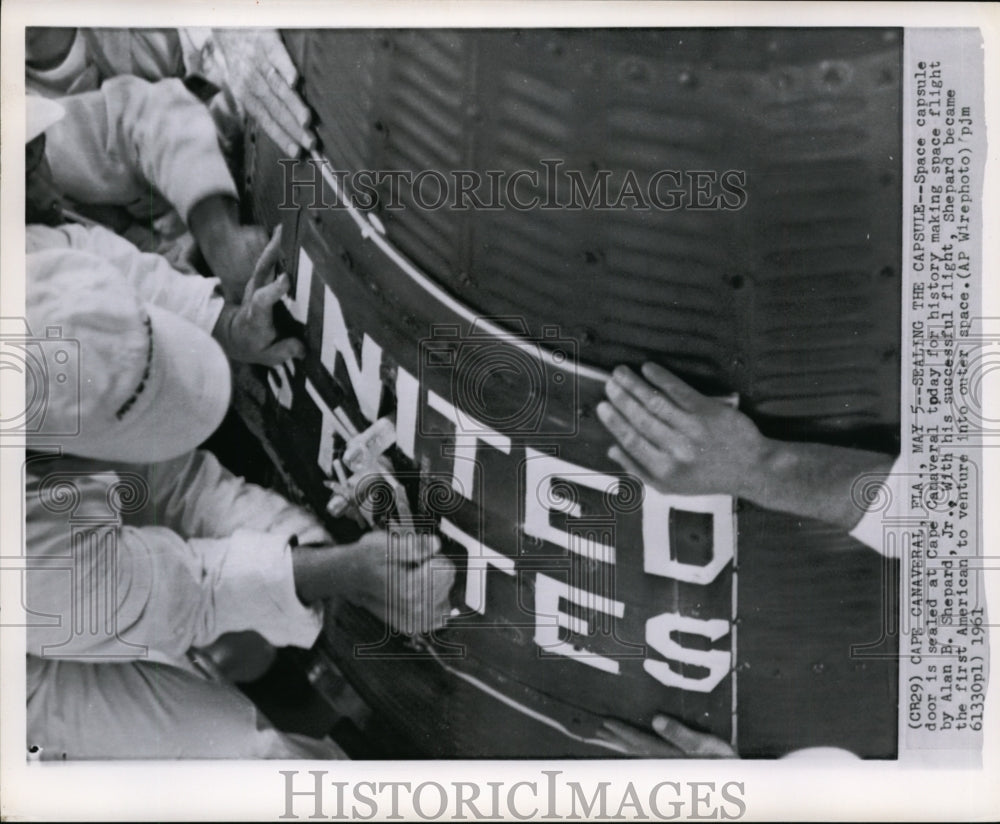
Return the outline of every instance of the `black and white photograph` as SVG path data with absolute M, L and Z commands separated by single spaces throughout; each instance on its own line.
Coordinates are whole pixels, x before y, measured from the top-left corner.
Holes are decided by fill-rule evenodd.
M 3 243 L 2 440 L 3 790 L 87 778 L 96 794 L 121 785 L 115 769 L 159 788 L 142 800 L 81 807 L 69 817 L 191 818 L 182 796 L 219 774 L 213 815 L 229 779 L 268 801 L 260 819 L 674 819 L 849 816 L 839 808 L 792 799 L 794 771 L 898 788 L 936 768 L 969 791 L 947 805 L 914 807 L 932 787 L 867 808 L 877 818 L 904 809 L 981 821 L 997 814 L 995 719 L 987 700 L 996 553 L 989 548 L 990 457 L 1000 431 L 992 407 L 1000 340 L 986 269 L 996 243 L 987 128 L 998 19 L 980 4 L 931 4 L 915 26 L 897 3 L 866 16 L 783 14 L 766 4 L 540 3 L 429 4 L 426 18 L 401 4 L 296 4 L 206 5 L 96 5 L 92 19 L 54 3 L 4 5 Z M 53 814 L 53 798 L 25 791 L 7 797 L 3 817 L 32 821 Z

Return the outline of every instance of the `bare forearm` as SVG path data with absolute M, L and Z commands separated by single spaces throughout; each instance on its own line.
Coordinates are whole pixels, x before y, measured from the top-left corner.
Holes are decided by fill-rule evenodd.
M 190 210 L 189 227 L 212 273 L 220 279 L 224 293 L 228 300 L 239 304 L 245 297 L 245 289 L 252 274 L 267 245 L 268 236 L 262 227 L 254 225 L 241 225 L 238 204 L 234 198 L 224 194 L 216 194 L 203 199 Z
M 292 550 L 293 571 L 296 593 L 302 603 L 308 605 L 324 600 L 345 595 L 350 590 L 350 582 L 355 571 L 354 559 L 348 547 L 330 546 L 320 547 L 297 547 Z
M 884 454 L 822 444 L 786 442 L 767 439 L 761 452 L 761 459 L 754 471 L 748 474 L 737 493 L 740 497 L 767 508 L 824 521 L 851 530 L 864 514 L 851 492 L 860 477 L 875 474 L 888 475 L 894 459 Z
M 203 198 L 191 209 L 188 220 L 190 230 L 210 266 L 219 248 L 224 245 L 227 233 L 234 227 L 239 226 L 238 203 L 234 198 L 220 194 Z

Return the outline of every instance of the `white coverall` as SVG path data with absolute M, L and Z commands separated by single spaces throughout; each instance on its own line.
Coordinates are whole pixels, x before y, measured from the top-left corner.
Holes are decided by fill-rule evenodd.
M 26 66 L 26 88 L 33 93 L 54 97 L 97 89 L 105 79 L 121 75 L 131 75 L 153 81 L 165 78 L 204 73 L 202 53 L 209 30 L 122 28 L 76 29 L 71 49 L 58 65 L 43 70 Z
M 311 647 L 321 628 L 321 610 L 303 606 L 295 593 L 290 544 L 293 535 L 302 543 L 330 540 L 317 519 L 277 494 L 234 477 L 209 453 L 199 450 L 170 461 L 147 465 L 121 464 L 70 457 L 34 456 L 27 466 L 26 505 L 27 550 L 31 569 L 26 573 L 27 639 L 27 745 L 41 747 L 43 758 L 336 758 L 344 755 L 332 742 L 278 733 L 235 687 L 206 680 L 191 670 L 185 655 L 191 647 L 208 645 L 224 633 L 252 629 L 277 646 Z
M 151 81 L 174 77 L 200 76 L 220 88 L 226 84 L 226 64 L 216 50 L 211 28 L 192 27 L 180 28 L 102 28 L 77 28 L 70 51 L 58 65 L 45 69 L 26 67 L 26 87 L 28 91 L 48 97 L 58 97 L 99 88 L 104 81 L 115 76 L 130 75 Z
M 137 78 L 124 76 L 107 80 L 99 90 L 68 96 L 59 101 L 66 111 L 65 116 L 46 130 L 46 156 L 55 185 L 77 210 L 121 233 L 141 249 L 167 254 L 176 267 L 183 269 L 194 242 L 188 237 L 182 242 L 193 206 L 211 196 L 220 195 L 237 199 L 237 190 L 220 147 L 215 124 L 205 107 L 175 78 L 153 83 Z
M 143 300 L 174 312 L 211 334 L 224 305 L 217 278 L 187 276 L 174 269 L 169 261 L 159 254 L 142 252 L 127 240 L 102 227 L 67 224 L 56 227 L 35 224 L 26 227 L 27 275 L 30 285 L 32 252 L 61 248 L 77 254 L 67 254 L 67 267 L 87 267 L 90 261 L 96 258 L 112 264 Z
M 335 743 L 277 733 L 236 688 L 211 682 L 192 672 L 184 654 L 193 646 L 205 646 L 226 632 L 253 629 L 275 645 L 312 646 L 321 626 L 319 610 L 304 608 L 295 594 L 289 541 L 294 534 L 301 543 L 329 539 L 316 519 L 280 496 L 233 477 L 208 453 L 196 451 L 176 460 L 143 466 L 66 457 L 30 461 L 26 470 L 27 551 L 32 567 L 27 576 L 28 638 L 28 745 L 41 747 L 43 758 L 94 758 L 228 757 L 333 758 L 344 756 Z M 59 227 L 27 226 L 27 278 L 30 291 L 32 251 L 65 247 L 67 266 L 77 270 L 91 262 L 112 262 L 142 298 L 177 313 L 210 333 L 223 306 L 213 279 L 180 275 L 159 255 L 142 252 L 107 229 L 70 224 Z M 118 519 L 107 492 L 122 481 L 147 502 Z M 69 484 L 71 507 L 59 509 L 59 496 L 47 493 L 60 483 Z M 90 547 L 74 556 L 73 536 Z
M 27 66 L 25 82 L 28 92 L 52 98 L 96 90 L 106 81 L 115 77 L 132 76 L 153 82 L 170 78 L 201 77 L 222 90 L 208 103 L 208 109 L 224 141 L 230 141 L 242 125 L 243 113 L 239 104 L 228 90 L 229 78 L 225 60 L 216 47 L 210 28 L 189 27 L 177 29 L 109 28 L 78 28 L 69 52 L 58 65 L 43 70 Z

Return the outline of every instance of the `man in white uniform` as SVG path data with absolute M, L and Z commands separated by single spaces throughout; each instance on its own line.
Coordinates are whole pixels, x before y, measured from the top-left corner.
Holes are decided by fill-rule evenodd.
M 265 28 L 209 29 L 205 28 L 145 29 L 30 27 L 26 32 L 26 89 L 51 98 L 97 89 L 109 78 L 130 74 L 151 81 L 167 78 L 200 77 L 223 91 L 210 102 L 214 117 L 223 134 L 240 125 L 245 115 L 250 115 L 287 156 L 295 156 L 301 148 L 310 149 L 315 141 L 309 132 L 310 112 L 294 90 L 299 76 L 276 29 Z
M 404 531 L 368 533 L 354 544 L 336 546 L 316 519 L 276 494 L 234 477 L 207 452 L 192 451 L 221 421 L 229 402 L 230 370 L 221 349 L 197 326 L 164 309 L 141 301 L 113 265 L 71 249 L 49 249 L 28 256 L 27 315 L 31 329 L 59 329 L 63 340 L 77 342 L 79 360 L 54 357 L 48 365 L 51 384 L 42 424 L 30 435 L 26 470 L 28 711 L 28 745 L 46 758 L 337 757 L 341 752 L 332 742 L 282 735 L 233 687 L 205 679 L 189 664 L 188 653 L 226 633 L 253 630 L 275 645 L 312 646 L 322 626 L 322 602 L 343 597 L 389 619 L 401 632 L 421 632 L 444 623 L 454 571 L 435 536 Z
M 107 80 L 99 89 L 58 99 L 64 115 L 47 124 L 43 134 L 31 134 L 28 155 L 34 162 L 27 180 L 27 223 L 55 226 L 67 222 L 67 214 L 74 214 L 79 222 L 98 223 L 129 239 L 139 250 L 164 254 L 174 267 L 193 274 L 191 262 L 196 245 L 212 273 L 220 278 L 225 295 L 238 302 L 254 262 L 268 240 L 262 227 L 240 223 L 236 186 L 221 150 L 215 126 L 206 108 L 176 78 L 151 83 L 136 77 L 123 76 Z M 28 96 L 29 127 L 33 126 L 32 112 L 46 105 L 46 99 Z
M 272 307 L 288 289 L 287 276 L 270 279 L 270 271 L 278 256 L 277 237 L 259 258 L 255 243 L 243 243 L 239 230 L 228 234 L 240 251 L 226 252 L 231 262 L 230 291 L 240 290 L 242 303 L 224 300 L 219 279 L 183 275 L 162 255 L 140 251 L 134 244 L 101 226 L 67 222 L 62 217 L 61 193 L 48 162 L 47 137 L 52 131 L 59 135 L 65 120 L 65 106 L 43 98 L 29 97 L 26 139 L 27 255 L 45 250 L 64 249 L 82 254 L 71 266 L 79 270 L 98 258 L 113 264 L 144 298 L 179 314 L 215 336 L 232 359 L 272 366 L 302 354 L 302 343 L 293 339 L 278 340 L 273 324 Z M 106 84 L 107 91 L 95 92 L 87 101 L 67 99 L 75 123 L 59 142 L 65 144 L 72 135 L 89 136 L 92 153 L 107 157 L 88 171 L 72 171 L 73 161 L 57 152 L 61 180 L 76 195 L 98 203 L 131 202 L 156 186 L 178 210 L 194 215 L 235 194 L 227 168 L 214 146 L 210 122 L 204 135 L 196 128 L 186 137 L 174 128 L 174 139 L 163 136 L 154 116 L 150 125 L 144 112 L 156 102 L 155 87 L 137 82 Z M 187 175 L 184 166 L 197 172 L 197 182 Z M 206 116 L 198 106 L 191 113 Z

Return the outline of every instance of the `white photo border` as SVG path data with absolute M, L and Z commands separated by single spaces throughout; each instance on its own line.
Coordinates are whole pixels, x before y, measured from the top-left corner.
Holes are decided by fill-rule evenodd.
M 0 633 L 3 685 L 0 700 L 0 817 L 11 820 L 278 820 L 286 806 L 283 770 L 328 770 L 328 780 L 351 782 L 503 781 L 508 788 L 518 781 L 545 782 L 543 770 L 563 770 L 560 780 L 575 780 L 592 787 L 609 779 L 619 786 L 631 780 L 643 799 L 657 782 L 741 782 L 746 820 L 787 819 L 814 820 L 944 819 L 989 820 L 1000 816 L 1000 718 L 998 712 L 1000 677 L 989 683 L 982 766 L 977 768 L 922 767 L 893 761 L 826 764 L 792 761 L 629 761 L 568 761 L 344 762 L 325 763 L 247 762 L 109 762 L 26 764 L 24 642 L 16 631 Z M 986 3 L 879 3 L 441 2 L 277 2 L 273 0 L 161 0 L 129 3 L 85 0 L 7 0 L 2 7 L 2 217 L 0 300 L 4 315 L 23 315 L 24 292 L 23 152 L 24 30 L 27 25 L 370 27 L 576 26 L 840 26 L 979 27 L 983 34 L 989 147 L 983 196 L 984 315 L 1000 317 L 1000 278 L 989 278 L 990 264 L 998 262 L 1000 134 L 1000 97 L 989 84 L 1000 77 L 1000 8 Z M 6 570 L 4 562 L 19 554 L 23 541 L 23 480 L 19 450 L 0 448 L 0 596 L 4 605 L 21 603 L 20 575 Z M 1000 535 L 996 508 L 984 503 L 998 498 L 996 450 L 986 449 L 983 524 L 985 546 L 995 546 Z M 983 403 L 1000 409 L 1000 384 L 994 376 Z M 988 604 L 998 616 L 997 580 L 988 581 Z M 309 801 L 295 806 L 300 819 L 310 816 Z M 990 645 L 992 654 L 1000 648 L 1000 633 L 993 632 Z

